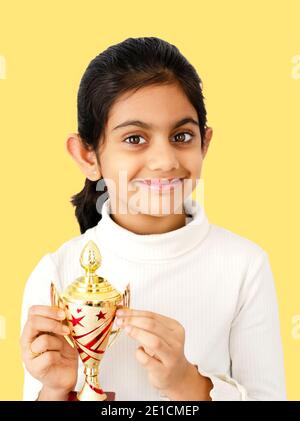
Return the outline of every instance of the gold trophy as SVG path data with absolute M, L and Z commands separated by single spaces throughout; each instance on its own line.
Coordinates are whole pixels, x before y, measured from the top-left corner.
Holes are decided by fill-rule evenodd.
M 65 290 L 61 295 L 57 291 L 52 281 L 51 286 L 51 305 L 61 307 L 66 312 L 66 318 L 62 323 L 66 324 L 70 329 L 71 334 L 64 337 L 72 347 L 76 348 L 84 365 L 85 381 L 83 388 L 77 395 L 77 399 L 83 401 L 102 401 L 108 399 L 107 395 L 102 389 L 98 381 L 99 365 L 107 348 L 113 343 L 120 332 L 120 328 L 113 329 L 116 311 L 119 306 L 129 307 L 130 303 L 130 288 L 128 284 L 123 294 L 119 293 L 107 280 L 97 275 L 95 272 L 101 265 L 101 257 L 100 252 L 96 244 L 90 240 L 82 250 L 80 258 L 80 263 L 85 271 L 85 275 L 74 280 Z M 106 392 L 113 396 L 113 392 Z

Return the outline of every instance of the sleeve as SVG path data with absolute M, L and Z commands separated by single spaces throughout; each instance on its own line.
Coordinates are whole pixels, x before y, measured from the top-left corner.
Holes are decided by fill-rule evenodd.
M 26 282 L 23 294 L 23 297 L 21 313 L 21 334 L 22 334 L 24 326 L 27 320 L 29 308 L 33 305 L 51 305 L 50 290 L 51 281 L 53 281 L 60 291 L 58 275 L 54 264 L 49 253 L 47 253 L 42 257 L 33 270 Z M 33 377 L 26 369 L 24 363 L 22 363 L 24 371 L 23 400 L 26 401 L 36 400 L 42 387 L 42 383 Z
M 213 384 L 210 394 L 211 400 L 237 400 L 250 401 L 286 400 L 284 365 L 280 331 L 280 325 L 275 287 L 272 272 L 269 261 L 268 254 L 263 250 L 250 265 L 241 288 L 235 314 L 231 325 L 229 347 L 231 362 L 230 376 L 226 373 L 214 373 L 210 374 L 198 369 L 201 374 L 210 378 Z

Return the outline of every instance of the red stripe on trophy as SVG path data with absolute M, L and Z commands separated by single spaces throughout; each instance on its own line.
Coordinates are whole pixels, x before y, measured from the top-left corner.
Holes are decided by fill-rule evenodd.
M 101 331 L 99 335 L 98 335 L 88 343 L 84 345 L 86 348 L 91 349 L 91 348 L 102 336 L 103 335 L 108 331 L 112 324 L 113 320 L 111 320 L 109 324 Z
M 88 343 L 86 344 L 82 344 L 78 341 L 76 339 L 76 344 L 77 342 L 79 349 L 82 345 L 83 346 L 89 350 L 97 354 L 103 354 L 105 351 L 98 349 L 104 341 L 106 338 L 109 332 L 109 330 L 113 322 L 113 319 L 111 319 L 110 323 L 93 339 Z M 87 361 L 91 358 L 95 360 L 97 360 L 97 359 L 90 355 L 88 355 L 86 351 L 84 351 L 87 355 L 82 361 L 84 362 L 83 363 Z M 92 349 L 92 346 L 95 345 L 102 336 L 104 336 L 102 340 L 98 345 L 96 350 Z M 88 333 L 92 333 L 94 331 L 92 331 Z
M 88 335 L 92 333 L 98 329 L 100 329 L 98 328 L 102 325 L 100 325 L 91 331 L 85 334 L 77 336 L 73 336 L 74 339 L 79 339 Z
M 104 395 L 104 391 L 103 390 L 96 387 L 91 384 L 87 381 L 86 382 L 91 389 L 97 393 L 102 395 L 103 393 Z

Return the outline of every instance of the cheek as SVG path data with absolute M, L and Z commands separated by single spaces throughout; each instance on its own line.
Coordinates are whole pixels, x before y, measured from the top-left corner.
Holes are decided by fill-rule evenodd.
M 193 162 L 191 164 L 191 171 L 193 175 L 193 177 L 200 178 L 200 175 L 202 168 L 203 161 L 202 156 L 193 160 Z
M 122 202 L 123 201 L 127 201 L 128 197 L 137 191 L 131 186 L 131 180 L 137 177 L 142 172 L 141 167 L 142 169 L 141 159 L 139 159 L 135 156 L 123 153 L 115 153 L 113 158 L 108 156 L 104 157 L 103 161 L 105 164 L 103 167 L 103 172 L 106 183 L 108 188 L 109 194 L 111 197 L 115 196 L 120 198 Z
M 128 180 L 132 179 L 135 175 L 135 174 L 139 169 L 141 160 L 129 153 L 125 151 L 121 151 L 117 148 L 107 148 L 101 155 L 101 167 L 104 178 L 113 180 L 117 186 L 123 182 L 124 183 Z
M 143 173 L 144 165 L 144 156 L 143 154 L 131 151 L 122 151 L 118 156 L 117 160 L 113 164 L 118 168 L 120 173 L 122 173 L 124 179 L 128 180 L 128 184 L 133 179 L 137 177 Z
M 184 196 L 188 196 L 196 187 L 199 182 L 200 182 L 202 166 L 203 162 L 202 155 L 198 148 L 191 151 L 184 157 L 184 161 L 181 162 L 184 167 L 189 174 L 189 179 L 184 181 Z
M 190 149 L 187 153 L 182 156 L 181 163 L 184 168 L 190 173 L 190 177 L 193 179 L 198 178 L 201 171 L 203 160 L 202 153 L 199 149 L 198 147 L 196 148 Z

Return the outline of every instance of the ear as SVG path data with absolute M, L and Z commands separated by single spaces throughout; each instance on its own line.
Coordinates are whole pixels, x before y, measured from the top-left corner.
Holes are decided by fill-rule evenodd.
M 204 158 L 206 154 L 213 134 L 213 129 L 211 127 L 207 127 L 205 133 L 203 145 L 202 152 L 203 158 Z
M 96 157 L 94 150 L 89 150 L 84 144 L 79 134 L 75 133 L 71 133 L 68 137 L 65 144 L 67 152 L 69 153 L 78 165 L 87 178 L 93 181 L 100 180 L 101 174 Z

